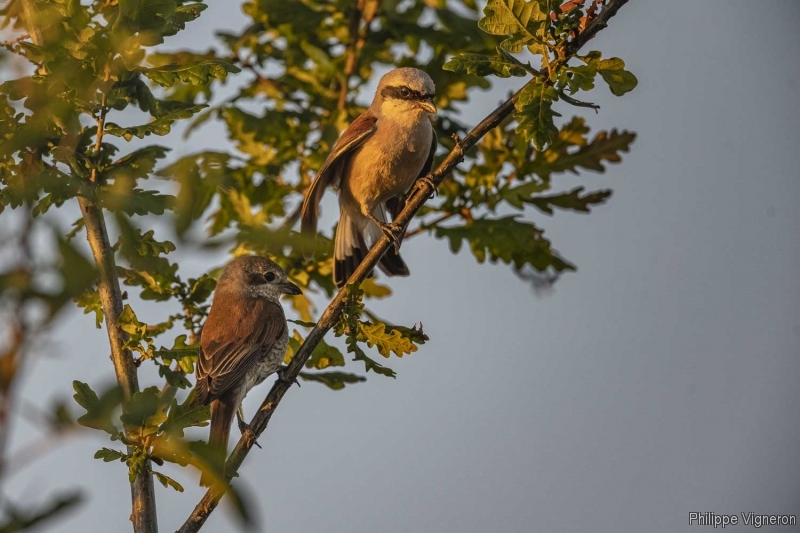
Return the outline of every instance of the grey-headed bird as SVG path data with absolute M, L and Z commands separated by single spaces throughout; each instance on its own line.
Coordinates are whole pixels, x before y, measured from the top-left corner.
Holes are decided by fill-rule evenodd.
M 334 282 L 341 288 L 359 265 L 372 245 L 385 233 L 396 243 L 382 257 L 378 267 L 388 275 L 404 276 L 409 274 L 408 268 L 398 253 L 399 241 L 391 234 L 402 230 L 387 220 L 387 210 L 393 219 L 404 209 L 402 198 L 417 180 L 430 172 L 438 141 L 428 116 L 437 112 L 433 99 L 436 87 L 426 72 L 413 68 L 397 68 L 382 76 L 370 108 L 351 123 L 339 139 L 311 185 L 302 206 L 301 225 L 304 234 L 316 234 L 320 200 L 326 187 L 330 185 L 339 187 L 340 218 L 335 238 L 334 255 Z
M 288 280 L 285 271 L 270 259 L 254 256 L 245 256 L 234 260 L 226 266 L 217 284 L 209 314 L 201 333 L 201 346 L 196 371 L 196 403 L 202 405 L 211 404 L 211 417 L 209 443 L 223 458 L 226 452 L 230 429 L 234 415 L 238 417 L 240 428 L 244 433 L 249 428 L 240 415 L 239 410 L 242 401 L 249 390 L 280 369 L 288 342 L 286 319 L 280 301 L 282 294 L 297 295 L 302 291 Z M 201 478 L 201 485 L 210 485 L 211 477 L 205 474 Z

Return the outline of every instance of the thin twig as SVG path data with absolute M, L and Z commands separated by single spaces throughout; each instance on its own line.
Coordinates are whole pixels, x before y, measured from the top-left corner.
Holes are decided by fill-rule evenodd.
M 311 355 L 314 349 L 336 322 L 344 306 L 348 291 L 346 286 L 332 300 L 283 373 L 283 378 L 276 381 L 250 423 L 253 433 L 242 437 L 227 460 L 225 469 L 227 479 L 231 479 L 243 462 L 256 440 L 266 428 L 275 410 Z M 497 126 L 513 111 L 516 102 L 524 86 L 479 123 L 472 131 L 459 141 L 434 172 L 427 176 L 437 186 L 463 161 L 465 153 L 475 145 L 484 135 Z M 177 533 L 196 533 L 201 528 L 224 494 L 222 486 L 213 486 L 206 493 Z M 424 182 L 418 181 L 407 197 L 404 209 L 394 221 L 399 227 L 405 227 L 429 198 L 432 191 Z M 384 234 L 370 250 L 348 281 L 347 286 L 358 285 L 363 281 L 392 243 Z M 555 60 L 552 67 L 562 64 L 584 44 L 599 31 L 592 24 L 598 24 L 605 28 L 609 19 L 629 0 L 611 0 L 606 8 L 611 14 L 602 13 L 586 28 L 587 37 L 579 36 L 572 43 L 580 43 L 569 48 L 571 55 Z
M 457 212 L 447 212 L 442 215 L 436 219 L 428 223 L 421 224 L 413 230 L 406 232 L 403 239 L 407 239 L 430 229 L 431 229 L 440 223 L 449 219 L 458 214 Z
M 348 45 L 346 61 L 344 73 L 344 78 L 340 88 L 339 99 L 337 105 L 337 109 L 342 110 L 345 108 L 347 96 L 349 91 L 349 82 L 357 68 L 358 64 L 359 55 L 366 41 L 369 31 L 370 26 L 377 10 L 374 8 L 365 13 L 365 8 L 366 0 L 356 0 L 355 9 L 350 21 L 350 41 Z M 362 18 L 364 23 L 363 31 L 361 28 Z

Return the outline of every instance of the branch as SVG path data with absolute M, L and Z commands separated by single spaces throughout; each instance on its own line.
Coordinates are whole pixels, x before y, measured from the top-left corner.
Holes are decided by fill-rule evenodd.
M 346 104 L 346 100 L 349 89 L 349 82 L 352 76 L 355 72 L 358 64 L 358 56 L 365 43 L 369 30 L 370 25 L 377 11 L 377 6 L 370 6 L 370 8 L 365 14 L 365 8 L 366 0 L 356 0 L 356 4 L 355 9 L 350 21 L 350 41 L 348 48 L 344 74 L 344 79 L 340 91 L 337 109 L 343 110 Z M 363 33 L 360 29 L 362 18 L 364 22 L 364 28 Z
M 327 307 L 306 339 L 283 372 L 283 378 L 276 380 L 257 413 L 249 424 L 253 432 L 241 437 L 228 459 L 225 467 L 226 477 L 229 481 L 241 465 L 257 439 L 266 428 L 275 410 L 318 344 L 336 322 L 344 306 L 350 285 L 357 286 L 365 279 L 392 243 L 384 234 L 370 250 L 348 281 L 347 286 L 338 293 Z M 427 176 L 436 187 L 463 161 L 466 152 L 477 144 L 479 140 L 511 114 L 524 86 L 486 117 L 456 145 L 435 171 Z M 218 485 L 209 489 L 177 533 L 196 533 L 201 528 L 224 494 L 224 489 Z M 584 44 L 601 29 L 607 26 L 607 21 L 629 0 L 610 0 L 603 12 L 587 26 L 585 31 L 569 44 L 569 54 L 553 64 L 563 64 Z M 425 181 L 419 180 L 407 196 L 405 208 L 394 221 L 400 227 L 405 228 L 433 192 Z
M 102 210 L 93 201 L 83 197 L 78 197 L 79 203 L 85 224 L 87 236 L 100 277 L 98 290 L 105 319 L 116 377 L 127 401 L 139 390 L 137 371 L 130 351 L 124 348 L 128 337 L 119 326 L 118 320 L 123 309 L 121 293 L 116 271 L 114 252 L 110 244 Z M 135 533 L 157 533 L 156 504 L 152 477 L 148 474 L 140 474 L 131 485 L 132 507 L 131 519 Z M 149 460 L 145 472 L 150 472 Z M 129 448 L 129 453 L 133 453 L 133 449 Z
M 138 376 L 131 352 L 123 347 L 129 338 L 119 325 L 118 321 L 123 309 L 122 299 L 115 261 L 114 249 L 111 247 L 102 209 L 91 199 L 82 196 L 77 199 L 83 216 L 88 241 L 99 273 L 98 291 L 105 320 L 117 382 L 122 390 L 126 401 L 139 391 Z M 149 459 L 142 474 L 138 475 L 131 485 L 132 511 L 130 518 L 133 524 L 135 533 L 158 533 L 156 503 Z M 95 153 L 101 151 L 106 112 L 106 92 L 101 95 L 101 109 L 97 121 Z M 89 177 L 93 186 L 97 186 L 97 168 L 93 168 Z M 106 62 L 104 82 L 107 84 L 110 76 L 110 62 Z M 135 449 L 128 447 L 128 453 L 133 453 Z

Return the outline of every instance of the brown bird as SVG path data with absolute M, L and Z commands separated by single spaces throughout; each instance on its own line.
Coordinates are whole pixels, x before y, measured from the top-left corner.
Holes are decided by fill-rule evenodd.
M 308 235 L 316 234 L 320 200 L 328 184 L 339 187 L 340 218 L 335 238 L 334 255 L 334 282 L 340 289 L 362 261 L 372 245 L 385 233 L 395 242 L 394 249 L 387 250 L 378 265 L 387 275 L 406 276 L 410 271 L 399 254 L 399 240 L 391 233 L 403 231 L 395 223 L 388 223 L 387 210 L 393 220 L 404 208 L 403 197 L 417 179 L 424 178 L 430 171 L 438 142 L 429 117 L 437 111 L 433 101 L 435 89 L 432 79 L 422 70 L 404 67 L 392 70 L 382 77 L 371 105 L 368 110 L 353 121 L 338 140 L 308 191 L 302 207 L 301 220 L 302 232 Z
M 201 346 L 196 372 L 196 401 L 198 405 L 211 404 L 211 417 L 209 443 L 223 458 L 226 454 L 230 429 L 234 415 L 238 417 L 240 428 L 244 434 L 249 428 L 242 418 L 239 411 L 242 401 L 249 390 L 264 381 L 266 377 L 280 369 L 288 342 L 288 335 L 285 315 L 279 300 L 282 295 L 299 295 L 302 291 L 288 280 L 285 271 L 270 259 L 254 256 L 239 257 L 226 266 L 217 284 L 209 314 L 201 333 Z M 205 473 L 201 478 L 201 485 L 208 486 L 212 480 Z

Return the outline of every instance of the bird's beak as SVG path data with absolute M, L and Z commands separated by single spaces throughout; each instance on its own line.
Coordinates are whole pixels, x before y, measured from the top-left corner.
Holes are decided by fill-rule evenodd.
M 302 294 L 301 289 L 296 285 L 292 283 L 288 281 L 281 282 L 278 286 L 283 293 L 289 295 L 298 295 Z
M 418 102 L 419 107 L 429 114 L 436 114 L 437 110 L 435 103 L 433 101 L 433 97 L 429 97 L 425 99 Z

